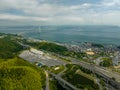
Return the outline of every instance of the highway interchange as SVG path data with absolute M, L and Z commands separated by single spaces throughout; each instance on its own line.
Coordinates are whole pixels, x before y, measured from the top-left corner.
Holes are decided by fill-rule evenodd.
M 66 65 L 67 63 L 61 60 L 55 59 L 57 58 L 52 58 L 47 55 L 46 56 L 43 52 L 41 55 L 41 50 L 39 53 L 39 49 L 38 51 L 37 49 L 38 53 L 35 52 L 37 51 L 33 49 L 32 51 L 30 50 L 23 51 L 19 56 L 20 57 L 28 61 L 33 63 L 36 62 L 37 62 L 41 63 L 50 67 L 50 66 L 61 65 Z M 112 82 L 118 84 L 116 85 L 120 86 L 120 75 L 118 73 L 114 73 L 114 72 L 102 67 L 96 66 L 86 62 L 78 60 L 71 58 L 70 60 L 72 61 L 69 63 L 74 64 L 80 65 L 85 68 L 88 69 L 97 74 L 100 74 L 104 77 L 108 79 L 110 79 L 110 81 L 112 80 Z M 66 83 L 69 85 L 69 84 L 71 85 L 70 83 L 68 84 L 69 83 L 68 82 L 62 79 L 61 79 L 60 75 L 58 76 L 53 75 L 58 79 L 59 79 L 65 83 Z M 112 78 L 115 78 L 115 81 L 113 81 Z M 116 90 L 118 89 L 113 89 Z M 66 58 L 65 56 L 64 58 Z M 120 90 L 120 87 L 119 88 Z

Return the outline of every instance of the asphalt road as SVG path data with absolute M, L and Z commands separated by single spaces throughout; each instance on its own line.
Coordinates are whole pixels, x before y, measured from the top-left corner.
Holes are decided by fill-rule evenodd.
M 25 51 L 24 51 L 18 56 L 22 58 L 23 58 L 23 59 L 28 61 L 32 63 L 36 62 L 40 63 L 44 65 L 46 65 L 50 67 L 51 66 L 59 65 L 63 65 L 67 63 L 61 60 L 58 60 L 54 58 L 52 58 L 46 55 L 42 55 L 38 53 L 38 54 L 30 51 L 28 50 Z
M 120 82 L 120 75 L 116 73 L 114 73 L 114 72 L 107 69 L 96 66 L 85 62 L 76 60 L 72 60 L 73 65 L 74 64 L 77 64 L 82 66 L 86 68 L 94 71 L 95 72 L 99 72 L 110 78 L 113 78 L 114 77 L 117 82 Z
M 73 90 L 81 90 L 77 88 L 76 87 L 65 80 L 60 77 L 60 76 L 50 72 L 49 73 L 53 76 L 59 81 L 63 83 L 64 85 L 69 87 Z
M 45 71 L 46 77 L 46 90 L 50 90 L 49 87 L 49 76 L 47 71 Z
M 31 62 L 39 62 L 44 64 L 48 66 L 63 65 L 67 63 L 60 60 L 58 60 L 51 58 L 42 56 L 38 54 L 36 54 L 32 52 L 31 53 L 28 49 L 27 51 L 25 51 L 19 55 L 20 57 Z M 72 59 L 71 60 L 72 62 L 70 63 L 80 65 L 95 72 L 101 73 L 110 78 L 113 78 L 114 77 L 117 82 L 120 83 L 120 75 L 114 72 L 104 68 L 102 68 L 98 66 L 93 65 L 89 63 L 83 61 Z M 57 77 L 58 79 L 66 83 L 69 83 L 67 82 L 58 76 Z
M 119 87 L 120 88 L 120 75 L 116 73 L 114 73 L 113 71 L 110 71 L 111 70 L 105 69 L 105 68 L 101 68 L 101 67 L 96 66 L 86 62 L 83 62 L 83 61 L 78 61 L 78 60 L 71 60 L 73 64 L 81 65 L 83 67 L 87 69 L 88 69 L 94 72 L 93 73 L 96 73 L 105 77 L 105 78 L 107 78 L 107 80 L 109 80 L 112 81 L 113 84 L 116 84 L 118 88 Z M 112 80 L 113 77 L 115 78 L 116 81 Z M 113 90 L 119 90 L 114 88 Z M 112 87 L 113 88 L 112 86 L 109 85 L 109 87 L 108 87 L 109 88 L 109 87 Z M 111 88 L 107 90 L 111 90 Z M 115 87 L 116 87 L 116 86 Z

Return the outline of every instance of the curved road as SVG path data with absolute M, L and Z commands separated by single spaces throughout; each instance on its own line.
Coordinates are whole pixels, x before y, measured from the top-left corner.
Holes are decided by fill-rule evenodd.
M 44 90 L 50 90 L 49 87 L 49 75 L 47 71 L 45 71 L 46 77 L 46 89 Z

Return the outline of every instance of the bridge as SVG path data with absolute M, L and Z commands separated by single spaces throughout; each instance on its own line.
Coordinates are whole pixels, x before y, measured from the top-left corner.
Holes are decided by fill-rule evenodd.
M 101 77 L 101 79 L 102 77 L 104 81 L 108 84 L 109 84 L 115 88 L 115 89 L 120 90 L 120 83 L 117 82 L 111 78 L 107 76 L 100 72 L 96 71 L 95 74 Z
M 53 73 L 49 72 L 59 83 L 61 86 L 67 90 L 81 90 L 77 88 L 65 80 L 60 77 L 60 76 Z
M 93 73 L 101 77 L 102 78 L 104 78 L 102 79 L 110 85 L 114 87 L 115 89 L 120 90 L 120 75 L 109 71 L 104 69 L 104 68 L 99 67 L 85 62 L 76 60 L 72 60 L 72 63 L 75 64 L 82 66 L 84 68 L 85 68 L 89 70 Z M 112 79 L 115 78 L 115 80 Z

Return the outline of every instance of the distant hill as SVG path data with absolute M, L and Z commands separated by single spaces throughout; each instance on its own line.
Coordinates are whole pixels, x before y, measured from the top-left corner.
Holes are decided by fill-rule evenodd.
M 23 50 L 23 47 L 22 46 L 18 44 L 16 40 L 13 40 L 18 36 L 10 35 L 5 34 L 7 35 L 5 35 L 4 33 L 3 36 L 6 36 L 2 38 L 0 38 L 0 58 L 4 58 L 5 59 L 9 58 L 13 58 L 16 54 L 22 50 Z M 1 36 L 2 34 L 0 34 Z

